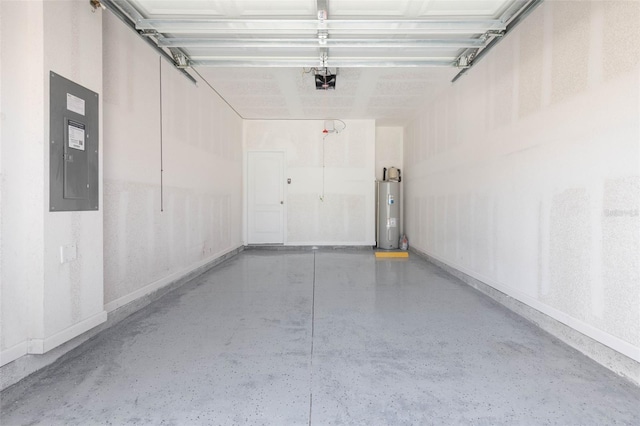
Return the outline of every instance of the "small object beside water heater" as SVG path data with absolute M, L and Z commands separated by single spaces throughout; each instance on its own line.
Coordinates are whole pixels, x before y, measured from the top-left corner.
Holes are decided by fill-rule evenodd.
M 405 233 L 400 237 L 399 244 L 399 248 L 402 250 L 407 251 L 408 249 L 408 239 Z
M 383 181 L 378 183 L 378 208 L 377 243 L 377 247 L 381 249 L 398 249 L 400 234 L 400 183 L 392 181 Z

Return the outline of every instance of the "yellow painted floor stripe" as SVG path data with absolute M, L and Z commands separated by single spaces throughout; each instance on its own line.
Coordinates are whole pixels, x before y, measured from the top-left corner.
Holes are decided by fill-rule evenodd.
M 383 251 L 375 251 L 375 257 L 378 258 L 408 258 L 410 254 L 406 251 L 391 251 L 387 252 Z

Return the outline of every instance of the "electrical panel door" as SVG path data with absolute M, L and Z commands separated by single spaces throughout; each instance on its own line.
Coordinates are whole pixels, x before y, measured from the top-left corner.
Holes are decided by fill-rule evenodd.
M 99 147 L 98 126 L 99 122 L 98 105 L 98 94 L 51 71 L 50 79 L 50 211 L 78 211 L 99 209 Z

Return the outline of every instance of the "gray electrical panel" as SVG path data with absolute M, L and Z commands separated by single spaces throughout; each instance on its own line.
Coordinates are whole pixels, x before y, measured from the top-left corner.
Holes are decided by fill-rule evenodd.
M 51 71 L 50 79 L 50 211 L 79 211 L 99 209 L 99 136 L 98 130 L 99 122 L 99 103 L 98 94 L 71 81 Z

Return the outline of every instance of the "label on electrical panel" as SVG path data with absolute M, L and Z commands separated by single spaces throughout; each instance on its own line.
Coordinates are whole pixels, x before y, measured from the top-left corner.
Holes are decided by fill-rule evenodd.
M 68 146 L 71 148 L 84 151 L 85 149 L 85 126 L 86 125 L 69 120 L 68 123 Z
M 397 219 L 392 217 L 387 219 L 387 228 L 393 228 L 397 227 Z
M 72 111 L 83 116 L 85 115 L 85 100 L 69 93 L 67 93 L 67 110 Z

